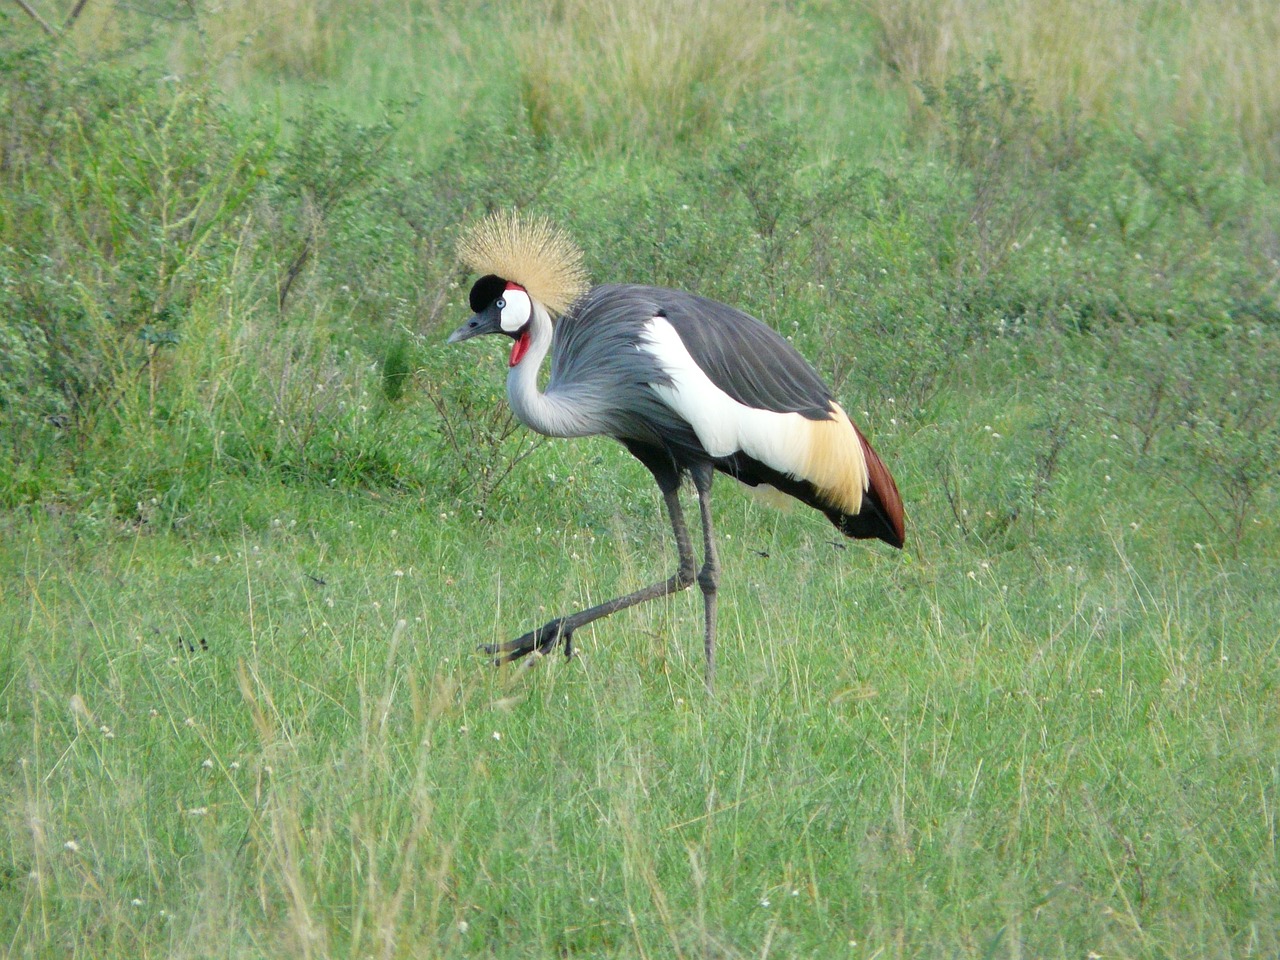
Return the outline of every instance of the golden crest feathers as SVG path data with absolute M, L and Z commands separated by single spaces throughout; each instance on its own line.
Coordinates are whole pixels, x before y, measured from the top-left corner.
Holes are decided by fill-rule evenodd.
M 469 268 L 483 275 L 493 274 L 523 287 L 532 298 L 554 313 L 561 314 L 580 296 L 587 291 L 589 285 L 581 251 L 566 232 L 556 227 L 547 219 L 525 217 L 515 211 L 499 211 L 490 215 L 468 230 L 458 243 L 458 257 Z

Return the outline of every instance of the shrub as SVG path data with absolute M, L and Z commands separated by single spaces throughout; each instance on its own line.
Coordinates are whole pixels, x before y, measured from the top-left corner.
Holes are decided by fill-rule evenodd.
M 159 383 L 197 303 L 217 290 L 241 247 L 238 219 L 259 184 L 274 141 L 255 127 L 238 131 L 223 110 L 202 91 L 129 70 L 71 63 L 43 48 L 0 48 L 0 97 L 9 119 L 0 133 L 0 205 L 9 212 L 0 223 L 0 269 L 3 273 L 4 336 L 15 349 L 2 370 L 7 440 L 20 446 L 40 421 L 83 435 L 120 418 L 160 416 Z
M 1255 325 L 1228 328 L 1215 335 L 1194 352 L 1194 375 L 1184 381 L 1186 416 L 1181 424 L 1182 454 L 1200 467 L 1184 486 L 1236 556 L 1261 502 L 1265 502 L 1280 478 L 1280 375 L 1274 362 L 1280 342 L 1275 329 Z

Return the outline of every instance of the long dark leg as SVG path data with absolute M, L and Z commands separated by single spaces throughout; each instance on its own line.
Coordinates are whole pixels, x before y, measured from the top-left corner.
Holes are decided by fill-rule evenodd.
M 698 496 L 704 540 L 704 565 L 696 576 L 704 597 L 705 630 L 704 635 L 704 646 L 706 657 L 706 668 L 705 681 L 708 692 L 713 692 L 715 673 L 715 643 L 717 619 L 717 591 L 720 568 L 713 530 L 710 497 L 711 486 L 714 475 L 712 467 L 708 465 L 704 468 L 695 469 L 692 473 Z
M 684 520 L 678 494 L 679 479 L 673 468 L 661 473 L 651 466 L 660 484 L 675 537 L 679 558 L 678 571 L 667 579 L 568 616 L 557 618 L 511 641 L 482 647 L 484 652 L 495 656 L 495 663 L 505 663 L 517 660 L 535 651 L 546 653 L 560 643 L 564 643 L 566 657 L 572 656 L 572 634 L 579 628 L 594 621 L 631 606 L 688 588 L 695 580 L 695 559 L 688 530 Z

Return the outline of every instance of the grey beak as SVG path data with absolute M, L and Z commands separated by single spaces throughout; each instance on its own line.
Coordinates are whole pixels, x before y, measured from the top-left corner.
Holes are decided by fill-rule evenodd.
M 494 309 L 489 309 L 482 313 L 474 315 L 455 330 L 446 341 L 451 344 L 461 342 L 481 335 L 502 333 L 500 312 Z

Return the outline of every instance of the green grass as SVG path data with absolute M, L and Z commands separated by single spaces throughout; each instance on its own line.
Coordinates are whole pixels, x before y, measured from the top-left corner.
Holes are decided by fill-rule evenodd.
M 1068 40 L 1091 23 L 1065 15 L 1041 69 L 1016 22 L 999 35 L 1003 66 L 956 59 L 921 74 L 883 70 L 956 22 L 927 16 L 895 35 L 862 3 L 711 4 L 696 36 L 668 15 L 650 38 L 708 69 L 688 75 L 636 54 L 645 19 L 593 2 L 507 7 L 412 0 L 355 6 L 299 2 L 132 8 L 90 3 L 69 37 L 43 48 L 16 7 L 0 13 L 0 566 L 0 952 L 11 957 L 1266 957 L 1280 953 L 1278 581 L 1280 386 L 1275 223 L 1280 204 L 1255 121 L 1186 128 L 1154 110 L 1140 124 L 1103 110 L 1083 118 L 1053 98 L 1073 64 L 1106 83 L 1148 68 Z M 908 550 L 844 542 L 811 510 L 771 511 L 723 480 L 715 488 L 723 573 L 717 694 L 704 692 L 699 591 L 624 612 L 575 637 L 579 654 L 495 671 L 475 649 L 671 573 L 675 560 L 657 489 L 625 451 L 607 440 L 534 442 L 503 414 L 501 349 L 441 342 L 466 311 L 452 246 L 458 227 L 489 207 L 514 205 L 556 217 L 582 242 L 595 279 L 677 284 L 758 312 L 812 358 L 897 476 L 908 508 Z M 1245 3 L 1212 34 L 1237 38 L 1235 91 L 1267 84 L 1267 30 L 1237 28 L 1262 9 Z M 1145 44 L 1182 57 L 1210 7 L 1183 3 L 1142 21 Z M 1014 6 L 966 6 L 979 25 Z M 619 67 L 589 83 L 579 59 Z M 36 5 L 57 24 L 72 3 Z
M 1246 560 L 1232 561 L 1186 539 L 1204 521 L 1176 509 L 1177 490 L 1124 472 L 1100 485 L 1095 464 L 1126 461 L 1117 441 L 1093 432 L 1061 472 L 1062 510 L 1022 543 L 960 536 L 946 506 L 924 495 L 938 423 L 880 434 L 912 509 L 911 550 L 834 549 L 827 525 L 806 512 L 776 514 L 721 483 L 718 498 L 725 572 L 718 695 L 703 692 L 697 591 L 604 621 L 579 639 L 580 658 L 493 671 L 474 648 L 645 581 L 673 566 L 656 494 L 640 470 L 602 441 L 542 446 L 513 482 L 556 476 L 557 496 L 488 522 L 409 499 L 224 483 L 208 500 L 248 519 L 240 533 L 184 537 L 23 511 L 7 518 L 3 562 L 3 734 L 6 769 L 4 916 L 13 955 L 796 956 L 1253 956 L 1277 949 L 1276 773 L 1276 561 L 1271 530 L 1248 538 Z M 993 456 L 1029 438 L 998 379 L 1013 357 L 1001 351 L 977 365 L 993 380 L 944 423 Z

